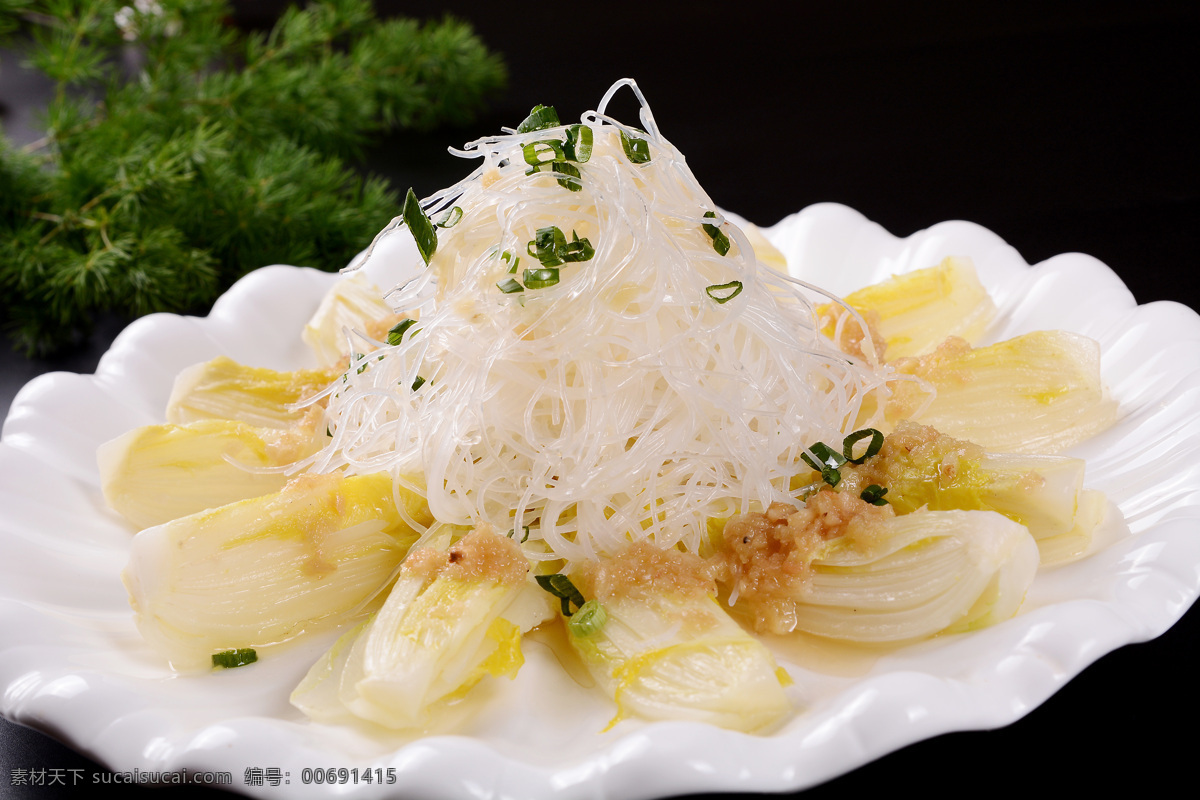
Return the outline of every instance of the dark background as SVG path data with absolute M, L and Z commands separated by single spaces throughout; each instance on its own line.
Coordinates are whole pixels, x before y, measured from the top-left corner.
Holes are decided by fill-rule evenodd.
M 633 76 L 644 90 L 664 134 L 678 146 L 715 202 L 764 226 L 817 201 L 841 201 L 902 236 L 947 219 L 968 219 L 999 233 L 1032 264 L 1062 252 L 1083 251 L 1109 264 L 1142 302 L 1169 299 L 1200 308 L 1197 227 L 1197 13 L 1188 2 L 952 2 L 636 3 L 444 3 L 440 5 L 379 1 L 380 13 L 437 19 L 446 11 L 471 22 L 485 42 L 508 59 L 511 86 L 471 129 L 388 136 L 373 149 L 367 166 L 422 196 L 457 179 L 470 166 L 446 154 L 444 148 L 519 122 L 535 103 L 555 104 L 565 121 L 594 106 L 614 79 Z M 1200 614 L 1195 608 L 1162 638 L 1108 654 L 1026 718 L 1000 731 L 952 734 L 912 746 L 807 793 L 814 798 L 883 791 L 1023 794 L 1044 788 L 1081 794 L 1152 790 L 1161 781 L 1190 781 L 1198 738 L 1189 728 L 1200 711 L 1196 675 Z M 74 794 L 8 786 L 11 768 L 102 769 L 41 734 L 0 719 L 0 797 L 43 798 Z M 48 370 L 89 371 L 122 323 L 112 320 L 95 346 L 56 360 L 30 362 L 8 352 L 0 353 L 0 413 L 25 381 Z M 6 129 L 20 128 L 37 102 L 37 85 L 4 59 L 0 90 Z M 283 3 L 238 3 L 240 24 L 267 24 Z M 209 796 L 203 791 L 134 790 L 128 796 Z M 631 105 L 616 105 L 616 116 L 635 122 Z

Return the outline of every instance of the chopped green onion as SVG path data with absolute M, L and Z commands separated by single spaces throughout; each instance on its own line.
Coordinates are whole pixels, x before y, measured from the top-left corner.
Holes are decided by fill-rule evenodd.
M 572 263 L 590 260 L 594 255 L 594 249 L 587 238 L 579 238 L 576 231 L 572 230 L 572 239 L 569 243 L 562 231 L 556 225 L 538 229 L 534 239 L 527 244 L 527 252 L 534 257 L 545 267 L 554 267 L 566 263 Z
M 568 577 L 562 574 L 534 576 L 540 587 L 562 601 L 561 606 L 563 615 L 568 617 L 572 615 L 569 604 L 574 604 L 577 609 L 584 605 L 584 598 Z
M 882 446 L 884 438 L 882 433 L 872 428 L 868 428 L 853 433 L 844 438 L 842 452 L 835 451 L 823 442 L 816 442 L 807 449 L 813 454 L 801 453 L 802 460 L 812 468 L 820 472 L 824 481 L 832 487 L 836 487 L 841 479 L 840 469 L 845 463 L 861 464 L 868 458 L 878 453 Z M 863 455 L 857 458 L 852 454 L 855 443 L 869 437 L 871 441 Z M 883 505 L 882 495 L 887 492 L 885 488 L 877 494 L 872 491 L 870 497 L 866 496 L 870 487 L 861 495 L 863 499 L 878 505 Z
M 525 543 L 529 538 L 530 534 L 530 526 L 523 526 L 522 529 L 523 533 L 523 537 L 520 541 L 521 544 Z M 509 531 L 507 535 L 508 538 L 513 538 L 516 532 L 514 528 Z
M 590 158 L 593 145 L 593 131 L 589 126 L 578 124 L 568 128 L 566 134 L 566 140 L 563 145 L 563 149 L 566 159 L 580 163 L 586 163 Z
M 388 344 L 394 346 L 399 345 L 402 341 L 403 335 L 410 327 L 416 323 L 416 320 L 409 318 L 402 321 L 390 329 L 387 338 Z
M 877 484 L 871 484 L 861 492 L 860 497 L 863 500 L 874 505 L 880 506 L 887 505 L 888 501 L 884 497 L 889 490 Z
M 550 226 L 539 229 L 535 235 L 535 239 L 527 244 L 527 252 L 538 260 L 545 267 L 557 266 L 564 262 L 557 253 L 560 247 L 566 244 L 565 236 L 557 226 Z
M 738 295 L 742 291 L 743 287 L 742 281 L 734 281 L 724 284 L 706 286 L 706 294 L 719 304 L 724 304 Z
M 855 464 L 861 464 L 881 450 L 884 440 L 884 435 L 876 429 L 869 428 L 854 432 L 846 437 L 843 444 L 843 454 L 848 462 Z M 871 441 L 863 455 L 857 458 L 853 457 L 853 447 L 858 441 L 870 437 Z
M 557 250 L 557 255 L 565 262 L 575 263 L 590 260 L 594 255 L 594 249 L 587 238 L 580 239 L 572 229 L 572 241 L 563 243 Z
M 556 267 L 533 269 L 526 269 L 523 274 L 524 284 L 528 289 L 537 289 L 546 288 L 559 283 L 559 269 Z
M 563 144 L 555 140 L 540 140 L 522 145 L 524 161 L 535 169 L 550 163 L 565 160 Z M 543 159 L 543 155 L 550 155 L 551 157 Z
M 411 390 L 415 392 L 422 386 L 426 383 L 426 379 L 422 376 L 418 375 L 414 380 L 411 386 Z
M 593 134 L 591 128 L 585 125 L 577 124 L 567 129 L 565 141 L 549 140 L 540 140 L 522 145 L 523 158 L 533 169 L 526 174 L 531 174 L 543 166 L 556 162 L 570 161 L 585 164 L 590 158 L 593 145 Z
M 539 104 L 532 109 L 529 115 L 517 128 L 517 133 L 526 133 L 549 128 L 558 127 L 561 123 L 554 107 Z
M 565 177 L 556 178 L 559 185 L 571 191 L 580 191 L 582 187 L 581 175 L 577 167 L 564 161 L 552 161 L 536 166 L 531 166 L 525 175 L 532 175 L 543 171 L 542 167 L 549 163 L 552 172 Z
M 828 468 L 838 469 L 844 464 L 846 460 L 841 453 L 835 451 L 823 442 L 816 442 L 807 449 L 820 461 L 815 461 L 806 452 L 801 454 L 801 459 L 815 470 L 819 471 Z
M 714 248 L 718 254 L 723 256 L 727 254 L 731 246 L 729 238 L 716 226 L 711 224 L 706 223 L 701 226 L 707 235 L 712 239 Z M 712 210 L 704 213 L 704 218 L 716 218 L 716 214 Z
M 441 214 L 435 224 L 439 227 L 446 228 L 450 228 L 456 225 L 462 219 L 463 211 L 461 207 L 455 206 Z
M 410 187 L 403 204 L 402 215 L 405 224 L 409 227 L 424 262 L 428 265 L 432 256 L 436 250 L 437 244 L 436 230 L 421 208 L 420 203 Z
M 556 162 L 551 165 L 552 172 L 564 176 L 557 179 L 559 185 L 571 191 L 579 191 L 583 188 L 579 169 L 575 165 L 564 162 Z
M 523 292 L 524 288 L 519 282 L 511 278 L 497 284 L 497 286 L 503 293 L 508 294 Z
M 251 648 L 243 648 L 214 653 L 211 657 L 213 666 L 223 668 L 234 668 L 246 665 L 257 661 L 257 655 L 255 650 Z
M 515 255 L 510 251 L 506 251 L 499 256 L 503 262 L 510 263 L 510 267 L 508 271 L 509 274 L 515 274 L 517 268 L 520 262 L 520 257 Z
M 571 618 L 568 623 L 571 634 L 578 638 L 587 637 L 599 631 L 605 624 L 607 620 L 607 613 L 597 599 L 586 601 Z
M 644 139 L 629 136 L 623 131 L 620 133 L 623 150 L 631 163 L 640 164 L 649 162 L 651 158 L 648 142 Z

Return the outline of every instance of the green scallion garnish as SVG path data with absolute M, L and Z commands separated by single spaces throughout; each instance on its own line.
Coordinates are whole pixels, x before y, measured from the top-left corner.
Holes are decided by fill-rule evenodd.
M 510 251 L 505 251 L 500 257 L 502 261 L 510 264 L 508 273 L 514 275 L 520 262 L 520 257 L 515 255 Z
M 824 443 L 818 441 L 807 449 L 817 458 L 817 462 L 807 453 L 802 453 L 801 458 L 815 470 L 819 470 L 827 467 L 840 468 L 846 461 L 842 453 L 835 451 Z
M 432 256 L 436 252 L 437 240 L 435 228 L 423 211 L 415 194 L 410 187 L 404 202 L 402 212 L 402 218 L 412 234 L 424 263 L 428 265 Z
M 737 280 L 724 284 L 706 286 L 706 294 L 719 304 L 723 304 L 731 300 L 739 294 L 743 288 L 742 282 Z
M 563 144 L 555 140 L 540 140 L 522 145 L 522 151 L 525 162 L 535 169 L 529 171 L 533 172 L 542 166 L 565 159 Z
M 418 375 L 414 380 L 411 386 L 411 390 L 415 392 L 422 386 L 426 383 L 426 379 L 422 376 Z
M 523 277 L 523 281 L 526 288 L 531 289 L 540 289 L 549 287 L 559 283 L 559 270 L 556 266 L 547 268 L 533 269 L 524 270 Z
M 572 241 L 562 243 L 557 250 L 557 256 L 567 263 L 575 263 L 590 260 L 594 255 L 594 249 L 587 238 L 580 239 L 576 232 L 572 229 Z
M 566 134 L 566 140 L 563 145 L 564 156 L 567 160 L 584 163 L 590 159 L 593 145 L 593 131 L 589 126 L 578 124 L 568 128 Z
M 832 487 L 836 487 L 841 478 L 839 469 L 845 462 L 842 454 L 835 451 L 823 442 L 816 442 L 807 449 L 815 456 L 815 459 L 807 453 L 801 453 L 802 460 L 815 470 L 820 472 L 824 481 Z
M 568 617 L 573 616 L 569 606 L 573 604 L 577 609 L 584 605 L 584 599 L 581 593 L 574 585 L 568 577 L 562 574 L 534 576 L 540 587 L 554 596 L 561 599 L 561 607 L 563 615 Z
M 598 600 L 594 599 L 586 601 L 571 618 L 568 623 L 568 627 L 572 635 L 578 638 L 587 637 L 601 630 L 607 621 L 607 615 L 605 610 Z
M 531 252 L 527 245 L 527 251 L 541 262 L 545 266 L 555 266 L 562 262 L 557 253 L 558 249 L 564 245 L 566 241 L 564 233 L 556 226 L 549 226 L 536 230 L 535 239 L 530 243 L 535 248 Z
M 648 163 L 651 159 L 648 141 L 644 139 L 629 136 L 622 130 L 620 134 L 624 152 L 631 163 L 636 164 Z
M 557 177 L 557 183 L 570 191 L 580 191 L 583 187 L 581 175 L 577 167 L 565 161 L 546 162 L 550 167 L 551 171 L 563 177 Z M 543 171 L 543 165 L 530 167 L 525 174 L 530 175 Z
M 887 505 L 888 501 L 884 497 L 889 490 L 877 484 L 871 484 L 861 492 L 860 497 L 863 500 L 874 505 L 879 506 Z
M 857 431 L 844 438 L 842 452 L 835 451 L 823 442 L 816 442 L 808 448 L 808 452 L 801 454 L 801 459 L 813 469 L 820 472 L 824 481 L 832 487 L 836 487 L 841 479 L 840 468 L 847 463 L 861 464 L 881 450 L 884 440 L 883 434 L 875 429 L 869 428 Z M 883 489 L 877 494 L 873 493 L 871 498 L 867 498 L 867 492 L 873 488 L 869 487 L 861 495 L 863 499 L 881 506 L 887 502 L 881 500 L 887 489 Z M 853 454 L 854 445 L 869 437 L 871 441 L 862 455 L 856 458 Z
M 497 283 L 497 287 L 505 294 L 510 294 L 524 292 L 524 288 L 517 280 L 510 278 L 500 283 Z
M 535 239 L 528 243 L 527 248 L 528 254 L 536 258 L 545 267 L 558 266 L 564 262 L 558 254 L 558 250 L 566 244 L 565 234 L 556 226 L 549 226 L 537 230 Z
M 564 188 L 576 192 L 582 190 L 583 186 L 579 169 L 573 164 L 565 162 L 556 162 L 551 165 L 551 170 L 562 177 L 557 178 L 558 184 Z
M 723 256 L 727 254 L 731 247 L 731 243 L 728 237 L 716 226 L 705 222 L 701 227 L 712 240 L 714 249 L 718 254 Z M 716 219 L 716 213 L 712 211 L 707 211 L 704 215 L 705 218 Z
M 402 321 L 390 329 L 388 333 L 387 340 L 388 344 L 394 346 L 401 344 L 404 333 L 412 326 L 416 323 L 416 320 L 409 318 Z
M 517 133 L 526 133 L 549 128 L 558 127 L 561 123 L 554 107 L 539 104 L 532 109 L 529 115 L 517 128 Z
M 594 249 L 587 238 L 579 238 L 576 231 L 572 230 L 572 240 L 568 242 L 562 231 L 556 225 L 538 229 L 534 239 L 527 244 L 527 253 L 536 258 L 545 267 L 554 267 L 566 263 L 572 263 L 590 260 L 594 254 Z
M 255 650 L 251 648 L 240 648 L 216 653 L 211 656 L 213 666 L 223 668 L 234 668 L 257 662 L 257 655 Z
M 530 167 L 526 174 L 531 175 L 541 171 L 545 167 L 549 165 L 552 171 L 562 176 L 557 179 L 559 184 L 570 191 L 580 191 L 582 187 L 581 175 L 577 166 L 568 162 L 583 163 L 590 159 L 593 137 L 590 127 L 582 125 L 574 125 L 567 129 L 565 141 L 549 140 L 540 140 L 522 145 L 523 158 Z
M 525 543 L 529 538 L 530 534 L 530 526 L 522 526 L 523 536 L 520 540 L 521 544 Z M 514 538 L 516 531 L 515 529 L 511 529 L 506 536 L 509 538 Z
M 857 431 L 845 437 L 843 444 L 843 454 L 846 461 L 855 464 L 861 464 L 881 450 L 884 440 L 884 435 L 876 429 L 869 428 Z M 871 440 L 865 452 L 856 459 L 853 455 L 853 447 L 857 442 L 869 437 Z
M 463 213 L 462 207 L 454 206 L 441 214 L 434 224 L 442 228 L 450 228 L 456 225 L 462 219 Z

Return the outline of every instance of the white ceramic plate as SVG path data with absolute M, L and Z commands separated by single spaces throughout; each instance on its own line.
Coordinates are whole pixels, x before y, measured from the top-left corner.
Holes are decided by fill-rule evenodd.
M 812 786 L 912 742 L 953 730 L 996 727 L 1016 720 L 1103 654 L 1123 644 L 1158 636 L 1184 613 L 1200 589 L 1200 317 L 1180 304 L 1137 305 L 1114 273 L 1091 257 L 1064 254 L 1031 268 L 993 233 L 969 223 L 951 221 L 899 240 L 844 206 L 818 205 L 786 219 L 767 232 L 799 274 L 840 294 L 888 275 L 934 264 L 947 255 L 970 255 L 1000 307 L 991 340 L 1039 328 L 1068 329 L 1100 340 L 1104 379 L 1122 406 L 1116 427 L 1073 451 L 1088 460 L 1088 485 L 1104 491 L 1125 517 L 1105 525 L 1103 549 L 1081 562 L 1040 573 L 1019 616 L 985 631 L 934 640 L 868 660 L 829 649 L 800 663 L 792 650 L 780 651 L 801 710 L 777 734 L 756 738 L 695 724 L 625 722 L 601 734 L 612 712 L 607 700 L 571 681 L 545 645 L 529 645 L 526 665 L 513 683 L 482 684 L 480 702 L 446 734 L 412 740 L 308 723 L 288 705 L 286 696 L 329 640 L 310 642 L 248 668 L 192 677 L 173 676 L 138 638 L 119 578 L 129 546 L 129 531 L 100 498 L 94 455 L 99 444 L 135 426 L 161 421 L 172 380 L 182 367 L 223 353 L 245 363 L 287 369 L 308 363 L 298 333 L 334 277 L 306 269 L 270 266 L 241 280 L 204 319 L 159 315 L 137 321 L 119 337 L 93 376 L 54 373 L 31 382 L 14 400 L 0 446 L 0 713 L 50 732 L 119 771 L 223 770 L 233 773 L 235 789 L 257 794 L 382 796 L 402 789 L 408 796 L 462 798 L 474 796 L 646 798 L 705 791 L 778 791 Z M 304 785 L 302 770 L 319 767 L 395 769 L 396 784 Z M 246 768 L 280 769 L 280 786 L 244 786 Z

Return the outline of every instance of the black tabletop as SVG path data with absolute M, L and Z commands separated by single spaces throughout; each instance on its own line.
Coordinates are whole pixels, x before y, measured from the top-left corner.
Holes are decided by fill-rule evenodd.
M 422 196 L 459 177 L 464 166 L 443 149 L 520 121 L 534 103 L 554 103 L 565 120 L 593 107 L 613 80 L 630 76 L 639 82 L 665 135 L 676 144 L 716 203 L 764 226 L 817 201 L 843 202 L 901 236 L 950 218 L 974 221 L 1001 235 L 1032 264 L 1062 252 L 1083 251 L 1110 265 L 1141 302 L 1172 299 L 1200 309 L 1196 134 L 1192 112 L 1197 103 L 1197 14 L 1187 2 L 1010 2 L 996 5 L 949 2 L 894 4 L 883 2 L 756 4 L 700 1 L 685 3 L 519 5 L 448 2 L 438 8 L 472 22 L 483 40 L 506 56 L 511 86 L 472 129 L 390 136 L 373 147 L 368 166 Z M 908 788 L 975 792 L 984 788 L 1021 794 L 1050 781 L 1075 793 L 1144 789 L 1191 773 L 1191 721 L 1200 711 L 1200 693 L 1193 675 L 1200 638 L 1200 611 L 1193 609 L 1163 637 L 1106 655 L 1019 722 L 997 731 L 950 734 L 909 747 L 806 793 L 815 796 Z M 105 769 L 41 733 L 0 719 L 0 797 L 39 798 L 75 795 L 82 787 L 10 786 L 13 770 L 81 770 L 89 783 Z M 29 361 L 6 351 L 0 354 L 0 411 L 5 411 L 19 387 L 41 372 L 60 369 L 89 372 L 122 323 L 110 319 L 92 347 L 53 360 Z M 0 75 L 0 102 L 7 104 L 6 125 L 31 102 L 6 62 Z M 429 17 L 428 4 L 378 2 L 382 12 Z M 275 3 L 242 3 L 243 20 L 270 13 Z M 185 796 L 209 796 L 210 790 L 188 789 Z

